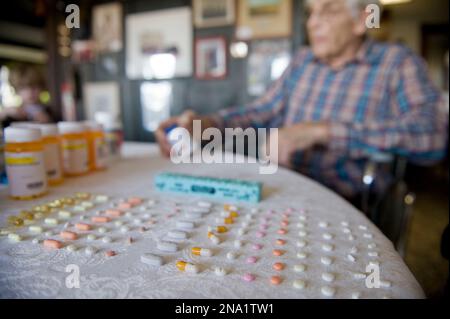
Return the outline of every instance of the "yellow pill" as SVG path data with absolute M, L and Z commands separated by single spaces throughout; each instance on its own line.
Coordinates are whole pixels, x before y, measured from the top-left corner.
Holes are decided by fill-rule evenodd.
M 34 220 L 34 214 L 28 211 L 21 211 L 19 214 L 20 217 L 25 220 Z
M 233 218 L 229 217 L 227 218 L 225 218 L 224 221 L 225 224 L 233 224 L 234 222 Z
M 181 271 L 191 273 L 196 273 L 198 272 L 198 268 L 196 265 L 183 261 L 177 261 L 176 263 L 176 267 Z
M 228 228 L 225 226 L 212 226 L 207 229 L 210 231 L 214 231 L 218 233 L 224 233 L 228 232 Z
M 211 257 L 212 255 L 212 251 L 209 249 L 202 248 L 198 247 L 193 247 L 191 250 L 194 255 L 198 256 L 207 257 Z
M 23 219 L 20 218 L 16 216 L 9 216 L 7 219 L 8 224 L 12 225 L 13 226 L 19 227 L 23 226 L 24 222 Z
M 234 211 L 231 211 L 230 213 L 230 217 L 235 218 L 239 216 L 238 212 Z

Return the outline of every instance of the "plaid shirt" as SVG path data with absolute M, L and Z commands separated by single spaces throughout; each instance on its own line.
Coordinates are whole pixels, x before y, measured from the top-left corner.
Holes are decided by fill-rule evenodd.
M 273 83 L 264 95 L 249 105 L 222 110 L 214 116 L 220 127 L 255 127 L 279 127 L 290 126 L 300 122 L 329 122 L 331 126 L 331 137 L 326 148 L 316 148 L 296 153 L 293 160 L 295 169 L 346 196 L 354 196 L 361 192 L 363 171 L 369 157 L 384 152 L 402 156 L 415 163 L 430 164 L 444 158 L 447 138 L 447 115 L 440 92 L 435 88 L 429 78 L 423 61 L 409 50 L 399 45 L 385 44 L 366 40 L 358 52 L 355 59 L 338 70 L 333 69 L 316 59 L 311 50 L 307 48 L 300 49 L 280 79 Z M 381 174 L 373 186 L 378 190 L 384 189 L 389 181 L 388 174 Z

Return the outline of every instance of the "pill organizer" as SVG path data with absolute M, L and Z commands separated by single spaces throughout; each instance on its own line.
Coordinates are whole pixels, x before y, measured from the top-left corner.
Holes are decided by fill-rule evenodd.
M 203 196 L 204 197 L 222 201 L 241 202 L 256 203 L 260 202 L 262 193 L 262 184 L 257 182 L 252 182 L 233 179 L 223 179 L 207 177 L 200 177 L 174 173 L 161 173 L 156 176 L 154 181 L 156 189 L 162 192 L 171 192 L 189 195 Z

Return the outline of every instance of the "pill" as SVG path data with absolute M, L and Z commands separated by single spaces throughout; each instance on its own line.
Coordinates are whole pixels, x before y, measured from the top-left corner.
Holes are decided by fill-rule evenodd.
M 333 250 L 334 248 L 334 246 L 330 244 L 324 244 L 323 246 L 322 244 L 322 249 L 325 251 L 329 252 Z
M 362 230 L 367 230 L 367 226 L 363 225 L 359 225 L 358 228 Z
M 276 249 L 275 248 L 272 252 L 274 256 L 281 256 L 285 253 L 284 252 L 283 250 Z
M 77 205 L 73 207 L 73 210 L 77 212 L 85 212 L 86 210 L 86 208 L 85 207 L 80 205 Z
M 349 223 L 345 221 L 342 221 L 341 224 L 343 227 L 348 227 L 349 225 Z
M 63 229 L 66 229 L 70 227 L 72 225 L 68 222 L 67 222 L 63 225 Z
M 130 203 L 124 202 L 125 203 L 121 203 L 117 205 L 117 209 L 122 210 L 127 210 L 132 208 L 134 206 Z
M 77 246 L 76 246 L 72 244 L 71 244 L 67 246 L 66 249 L 71 252 L 73 252 L 77 250 Z
M 369 245 L 368 243 L 368 248 L 371 249 L 372 249 L 376 248 L 376 244 L 374 243 L 370 243 Z
M 386 288 L 390 288 L 391 286 L 392 285 L 390 281 L 380 281 L 380 287 Z
M 40 233 L 39 234 L 43 232 L 43 228 L 41 226 L 33 225 L 32 226 L 28 226 L 30 227 L 28 228 L 30 232 L 36 233 Z
M 331 257 L 326 256 L 322 256 L 324 257 L 321 257 L 321 263 L 325 265 L 331 265 L 333 261 Z
M 92 226 L 90 224 L 82 223 L 78 223 L 76 224 L 75 225 L 76 229 L 84 231 L 87 231 L 92 229 Z
M 270 283 L 273 285 L 277 285 L 281 284 L 282 280 L 283 279 L 279 276 L 272 276 L 270 280 Z
M 287 221 L 283 221 L 279 224 L 284 227 L 285 227 L 289 225 L 289 222 Z
M 176 239 L 186 239 L 187 237 L 187 233 L 182 231 L 172 230 L 174 231 L 169 231 L 167 235 L 171 238 Z
M 282 239 L 277 239 L 275 243 L 280 246 L 287 244 L 286 243 L 286 241 Z
M 256 233 L 256 237 L 258 238 L 262 238 L 266 236 L 266 233 L 262 231 L 260 231 Z
M 350 253 L 352 254 L 356 254 L 358 251 L 357 247 L 353 247 L 350 249 Z
M 161 241 L 157 243 L 157 249 L 161 251 L 168 252 L 175 252 L 179 249 L 178 248 L 177 244 L 174 243 Z
M 255 280 L 256 279 L 254 275 L 249 273 L 245 274 L 244 275 L 242 278 L 242 279 L 247 282 L 251 282 Z
M 40 242 L 41 241 L 37 238 L 33 238 L 32 243 L 35 244 L 39 244 Z
M 364 236 L 364 238 L 368 238 L 369 239 L 373 238 L 373 235 L 370 233 L 366 233 L 362 236 Z
M 142 224 L 143 222 L 141 219 L 137 218 L 133 220 L 134 223 L 138 225 Z
M 237 258 L 237 254 L 234 252 L 228 252 L 226 256 L 228 258 L 226 259 L 233 260 Z
M 142 198 L 138 197 L 131 197 L 126 201 L 129 203 L 134 206 L 139 205 L 143 202 Z
M 63 231 L 61 232 L 60 233 L 60 237 L 64 239 L 71 240 L 76 240 L 78 238 L 77 233 L 69 231 Z
M 354 273 L 353 275 L 354 279 L 364 279 L 368 276 L 366 274 L 362 273 Z
M 333 282 L 335 279 L 335 275 L 331 273 L 323 273 L 322 276 L 321 276 L 324 281 L 329 282 Z
M 348 235 L 348 240 L 353 241 L 355 240 L 355 237 L 351 235 L 349 237 Z
M 72 217 L 72 213 L 68 211 L 59 211 L 58 214 L 59 217 L 66 219 Z
M 280 271 L 284 269 L 285 268 L 285 264 L 280 262 L 276 262 L 278 263 L 274 263 L 272 267 L 275 270 Z
M 83 220 L 82 221 L 87 219 L 88 218 L 84 215 L 80 215 L 79 218 L 79 220 Z
M 94 216 L 91 218 L 92 222 L 99 223 L 106 223 L 110 221 L 110 218 L 106 216 Z
M 329 233 L 324 233 L 322 237 L 326 240 L 331 240 L 333 237 L 333 235 Z
M 58 220 L 55 218 L 45 218 L 44 223 L 48 225 L 56 225 L 58 224 Z
M 294 271 L 297 272 L 304 272 L 306 270 L 306 266 L 303 264 L 298 264 L 294 265 Z
M 102 238 L 102 242 L 106 243 L 110 243 L 112 242 L 112 238 L 108 236 L 106 236 Z
M 51 239 L 47 239 L 43 241 L 43 245 L 48 248 L 56 249 L 60 249 L 63 245 L 61 241 Z
M 249 211 L 254 214 L 254 213 L 258 213 L 259 211 L 259 209 L 257 208 L 253 208 Z
M 300 231 L 299 231 L 298 235 L 301 237 L 306 237 L 307 236 L 307 232 L 302 230 Z
M 306 241 L 301 240 L 296 242 L 297 247 L 301 247 L 299 248 L 305 247 L 307 243 L 306 242 Z
M 300 215 L 299 218 L 301 221 L 306 221 L 307 219 L 307 217 L 303 215 Z
M 347 256 L 348 260 L 352 261 L 350 262 L 355 262 L 356 260 L 356 259 L 352 254 L 348 254 Z
M 112 217 L 119 217 L 124 213 L 120 210 L 114 209 L 109 209 L 105 210 L 105 215 Z
M 87 237 L 87 239 L 91 241 L 96 240 L 96 236 L 93 234 L 89 234 Z
M 192 254 L 198 256 L 207 257 L 211 257 L 212 255 L 212 251 L 209 249 L 197 247 L 193 247 L 191 250 Z
M 128 212 L 125 213 L 125 217 L 128 217 L 129 218 L 133 217 L 133 213 L 128 211 Z
M 321 291 L 323 295 L 330 297 L 334 296 L 336 292 L 336 289 L 332 287 L 328 286 L 325 286 L 321 288 Z
M 109 230 L 107 228 L 103 227 L 99 227 L 98 230 L 99 233 L 103 233 L 102 234 L 107 232 Z
M 228 218 L 219 219 L 215 220 L 220 223 L 227 224 L 225 225 L 234 224 L 234 219 L 232 217 L 228 217 Z
M 237 248 L 241 248 L 243 246 L 243 242 L 240 240 L 235 240 L 234 243 L 234 247 Z
M 300 228 L 305 228 L 306 226 L 304 223 L 300 222 L 298 224 L 297 222 L 297 227 Z
M 211 208 L 212 204 L 208 202 L 203 201 L 199 201 L 198 203 L 197 201 L 197 205 L 200 207 L 207 208 Z
M 124 233 L 128 232 L 130 229 L 128 226 L 122 226 L 120 229 L 121 232 Z
M 368 251 L 368 256 L 373 257 L 378 257 L 379 253 L 378 255 L 378 252 L 370 251 L 369 253 Z
M 118 220 L 114 222 L 114 225 L 118 227 L 122 226 L 124 223 L 123 221 Z
M 176 223 L 176 227 L 179 229 L 184 229 L 189 230 L 194 229 L 195 225 L 193 222 L 187 221 L 177 221 Z
M 305 283 L 304 281 L 300 279 L 297 279 L 293 281 L 293 287 L 300 290 L 305 288 Z
M 253 264 L 257 262 L 258 258 L 255 256 L 251 256 L 247 258 L 246 261 L 248 264 Z
M 141 262 L 151 266 L 156 266 L 158 267 L 162 265 L 163 264 L 163 260 L 162 257 L 148 253 L 144 253 L 146 254 L 141 255 L 140 260 Z
M 229 211 L 238 210 L 236 206 L 228 204 L 226 204 L 222 207 L 226 210 Z
M 214 273 L 218 276 L 225 276 L 226 274 L 226 270 L 224 268 L 220 267 L 216 267 L 218 266 L 214 267 Z
M 253 219 L 253 216 L 249 214 L 245 216 L 245 219 L 250 221 L 251 220 Z
M 287 234 L 287 229 L 283 228 L 280 229 L 276 232 L 279 234 L 283 234 L 281 235 Z
M 90 246 L 89 246 L 85 248 L 85 252 L 87 255 L 91 255 L 95 254 L 96 250 L 94 247 Z
M 198 273 L 199 270 L 197 265 L 183 261 L 177 261 L 176 263 L 176 267 L 181 271 L 191 273 Z
M 238 235 L 241 236 L 245 235 L 247 231 L 247 229 L 245 228 L 240 228 L 238 231 Z
M 50 231 L 47 231 L 43 234 L 47 237 L 50 237 L 54 235 L 54 232 Z
M 300 259 L 304 259 L 309 256 L 307 255 L 309 254 L 307 254 L 303 252 L 298 252 L 297 254 L 297 258 Z
M 116 252 L 112 250 L 109 250 L 105 252 L 105 255 L 108 257 L 112 257 L 116 255 Z
M 210 239 L 213 244 L 218 245 L 220 242 L 220 240 L 218 236 L 217 236 L 212 232 L 208 232 L 207 235 L 209 239 Z
M 95 197 L 95 201 L 99 202 L 100 203 L 104 203 L 108 201 L 109 199 L 109 197 L 105 195 L 98 195 Z
M 252 246 L 253 250 L 260 250 L 264 247 L 260 244 L 253 244 Z
M 8 234 L 8 238 L 10 241 L 19 242 L 23 240 L 21 239 L 23 239 L 21 235 L 15 233 L 12 233 Z

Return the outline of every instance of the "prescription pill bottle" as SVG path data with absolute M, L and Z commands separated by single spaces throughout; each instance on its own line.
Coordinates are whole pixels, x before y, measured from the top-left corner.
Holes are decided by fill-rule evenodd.
M 42 142 L 40 130 L 32 128 L 18 127 L 9 127 L 4 130 L 5 148 L 5 161 L 6 171 L 8 178 L 10 196 L 14 199 L 23 200 L 27 200 L 42 196 L 47 193 L 47 177 L 45 172 L 44 153 L 44 147 Z
M 46 172 L 47 174 L 48 184 L 52 186 L 58 185 L 63 182 L 63 162 L 62 158 L 61 137 L 60 139 L 58 128 L 56 124 L 35 124 L 36 128 L 40 129 L 44 146 L 44 160 Z
M 95 120 L 103 125 L 108 151 L 109 157 L 109 161 L 113 161 L 119 159 L 121 155 L 121 149 L 123 141 L 123 134 L 122 125 L 118 119 L 110 114 L 105 112 L 98 112 L 95 117 Z
M 107 168 L 108 164 L 108 149 L 106 141 L 106 137 L 104 132 L 103 127 L 100 123 L 89 121 L 83 122 L 88 129 L 89 160 L 89 166 L 90 170 L 102 170 Z
M 89 172 L 88 159 L 88 145 L 86 128 L 84 124 L 79 122 L 59 122 L 58 127 L 61 139 L 63 163 L 63 170 L 65 175 L 70 176 L 76 176 L 83 175 Z

